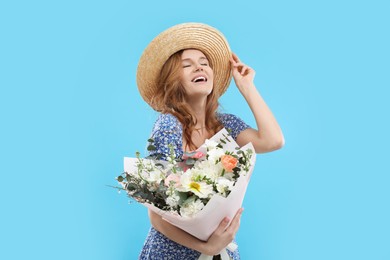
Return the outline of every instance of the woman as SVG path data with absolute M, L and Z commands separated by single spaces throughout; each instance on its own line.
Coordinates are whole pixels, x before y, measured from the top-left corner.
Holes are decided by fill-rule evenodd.
M 168 144 L 174 144 L 176 155 L 181 158 L 184 151 L 192 151 L 196 149 L 223 127 L 230 130 L 232 136 L 241 147 L 251 141 L 257 153 L 269 152 L 281 148 L 284 144 L 284 139 L 280 127 L 254 85 L 253 80 L 255 74 L 254 70 L 242 63 L 236 55 L 232 54 L 226 40 L 221 33 L 214 28 L 203 24 L 193 23 L 187 23 L 172 27 L 162 33 L 153 40 L 145 50 L 140 60 L 137 73 L 137 84 L 143 98 L 156 110 L 161 112 L 154 126 L 152 133 L 157 149 L 155 153 L 162 154 L 164 160 L 168 153 Z M 230 243 L 238 230 L 242 210 L 241 208 L 228 226 L 229 219 L 225 218 L 207 241 L 202 241 L 163 220 L 161 216 L 149 210 L 149 215 L 152 226 L 140 255 L 140 259 L 198 259 L 201 253 L 208 255 L 216 255 Z M 252 129 L 235 115 L 218 113 L 218 98 L 222 95 L 229 85 L 232 75 L 236 84 L 252 111 L 259 130 Z M 235 259 L 239 259 L 238 250 L 228 251 L 229 256 Z

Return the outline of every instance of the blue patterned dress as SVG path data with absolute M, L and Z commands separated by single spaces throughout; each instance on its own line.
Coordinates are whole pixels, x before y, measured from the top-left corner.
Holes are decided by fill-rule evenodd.
M 194 260 L 198 259 L 201 253 L 192 249 L 186 247 L 171 240 L 155 229 L 151 227 L 139 257 L 139 259 L 144 260 Z M 175 149 L 175 153 L 179 159 L 183 156 L 182 130 L 182 126 L 176 117 L 170 114 L 160 114 L 154 125 L 151 136 L 154 140 L 154 144 L 157 149 L 150 154 L 160 153 L 164 161 L 169 153 L 168 144 L 172 144 Z M 237 116 L 230 114 L 218 113 L 217 115 L 218 119 L 222 124 L 230 133 L 235 141 L 240 132 L 250 127 L 239 118 Z M 233 252 L 228 251 L 229 256 L 235 260 L 240 259 L 238 249 Z

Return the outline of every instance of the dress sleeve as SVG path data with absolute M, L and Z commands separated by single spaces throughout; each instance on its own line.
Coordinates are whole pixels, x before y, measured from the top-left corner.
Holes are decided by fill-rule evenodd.
M 154 140 L 154 145 L 157 149 L 153 151 L 149 151 L 149 155 L 154 155 L 161 154 L 161 160 L 167 160 L 169 153 L 169 149 L 168 145 L 170 144 L 172 145 L 177 156 L 179 155 L 181 146 L 180 147 L 181 139 L 181 130 L 178 123 L 177 119 L 173 116 L 169 114 L 160 114 L 154 125 L 151 136 Z
M 220 113 L 221 114 L 217 114 L 217 116 L 220 121 L 233 138 L 236 141 L 237 137 L 242 131 L 251 127 L 247 124 L 240 118 L 239 117 L 232 114 L 228 114 Z

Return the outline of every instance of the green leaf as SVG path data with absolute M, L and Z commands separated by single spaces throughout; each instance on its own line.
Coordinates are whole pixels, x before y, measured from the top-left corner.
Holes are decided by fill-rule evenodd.
M 194 195 L 186 199 L 183 203 L 184 204 L 191 203 L 195 201 L 197 197 L 197 196 Z
M 186 156 L 190 157 L 196 154 L 196 152 L 194 151 L 190 152 L 184 151 L 184 155 L 188 155 Z
M 121 176 L 118 176 L 117 179 L 118 182 L 121 182 L 125 179 Z
M 136 197 L 138 197 L 148 201 L 153 201 L 153 197 L 154 198 L 151 194 L 146 193 L 142 191 L 136 191 L 133 195 Z
M 129 183 L 126 185 L 126 189 L 129 191 L 133 191 L 138 189 L 138 185 L 137 185 L 133 183 Z
M 196 160 L 192 158 L 188 158 L 185 163 L 187 164 L 185 165 L 194 165 L 196 161 Z
M 177 193 L 180 199 L 179 198 L 179 202 L 185 201 L 188 197 L 188 193 L 186 192 L 179 192 Z
M 130 182 L 132 178 L 131 177 L 131 176 L 127 174 L 126 177 L 126 181 L 129 182 Z
M 156 150 L 156 146 L 152 145 L 153 144 L 149 144 L 147 148 L 148 151 L 155 151 Z

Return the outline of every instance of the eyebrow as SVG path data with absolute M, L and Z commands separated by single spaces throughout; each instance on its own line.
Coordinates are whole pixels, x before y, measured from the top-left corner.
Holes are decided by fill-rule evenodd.
M 208 61 L 209 60 L 205 57 L 201 57 L 197 60 L 203 60 L 204 59 Z M 185 58 L 187 59 L 182 59 L 182 61 L 191 61 L 191 59 L 189 58 Z

